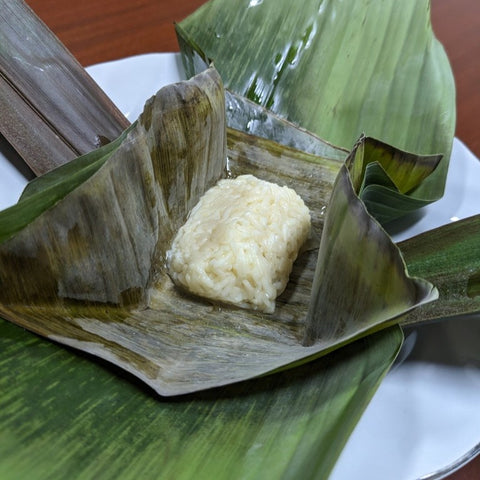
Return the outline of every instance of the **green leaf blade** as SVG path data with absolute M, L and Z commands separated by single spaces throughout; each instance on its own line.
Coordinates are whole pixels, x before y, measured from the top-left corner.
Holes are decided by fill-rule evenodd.
M 223 0 L 212 0 L 181 22 L 181 30 L 213 60 L 228 88 L 257 102 L 333 144 L 350 149 L 361 134 L 377 138 L 400 149 L 421 154 L 443 153 L 444 157 L 436 171 L 410 194 L 416 198 L 433 201 L 442 196 L 453 139 L 455 122 L 455 91 L 453 77 L 445 52 L 431 31 L 429 0 L 342 3 L 334 0 L 324 1 L 318 8 L 318 2 L 305 0 L 301 7 L 288 1 L 265 1 L 252 8 L 247 0 L 232 4 Z
M 82 479 L 101 475 L 104 479 L 168 478 L 186 480 L 193 477 L 203 479 L 278 478 L 284 475 L 327 478 L 352 429 L 397 353 L 402 341 L 400 329 L 395 328 L 362 340 L 322 360 L 295 370 L 180 399 L 162 400 L 119 372 L 39 338 L 7 322 L 0 321 L 0 424 L 0 476 L 6 480 L 28 477 L 37 480 L 63 479 L 67 475 Z
M 432 230 L 404 241 L 399 244 L 409 269 L 414 274 L 420 274 L 438 287 L 439 293 L 439 300 L 429 305 L 425 305 L 410 313 L 405 320 L 405 324 L 432 319 L 438 319 L 480 312 L 479 277 L 480 267 L 480 216 L 476 215 Z

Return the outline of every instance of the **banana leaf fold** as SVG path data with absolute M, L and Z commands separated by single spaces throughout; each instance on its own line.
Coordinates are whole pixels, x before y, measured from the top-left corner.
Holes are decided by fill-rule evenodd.
M 227 141 L 224 89 L 218 72 L 212 67 L 190 80 L 165 87 L 147 103 L 141 117 L 115 142 L 33 181 L 17 204 L 1 213 L 0 225 L 10 227 L 0 235 L 0 315 L 50 339 L 102 357 L 139 377 L 162 395 L 177 395 L 245 380 L 313 359 L 371 332 L 395 324 L 408 310 L 437 298 L 436 289 L 429 283 L 409 276 L 398 248 L 368 212 L 355 193 L 347 167 L 339 167 L 339 160 L 326 159 L 237 131 L 237 142 Z M 332 249 L 337 258 L 349 258 L 346 252 L 372 252 L 373 267 L 364 276 L 356 253 L 357 262 L 345 261 L 340 270 L 312 247 L 299 257 L 285 292 L 279 297 L 274 315 L 219 306 L 183 293 L 174 286 L 165 269 L 165 254 L 174 236 L 201 195 L 221 177 L 254 171 L 260 177 L 294 187 L 312 211 L 313 229 L 321 242 L 320 251 Z M 327 288 L 346 276 L 350 278 L 354 289 Z M 356 308 L 358 287 L 371 291 L 360 309 Z M 309 309 L 317 312 L 318 304 L 325 305 L 328 311 L 306 316 Z M 42 206 L 37 217 L 31 218 L 31 204 Z M 392 276 L 391 288 L 385 289 L 385 276 Z

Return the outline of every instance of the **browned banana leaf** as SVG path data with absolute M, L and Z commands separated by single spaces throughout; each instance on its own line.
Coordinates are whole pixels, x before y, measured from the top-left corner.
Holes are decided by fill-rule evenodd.
M 408 276 L 398 249 L 367 212 L 355 193 L 346 167 L 338 171 L 339 160 L 328 160 L 238 132 L 239 143 L 228 142 L 229 169 L 234 175 L 248 171 L 296 189 L 312 211 L 314 229 L 322 241 L 320 252 L 332 248 L 338 259 L 355 252 L 376 251 L 375 266 L 363 275 L 358 252 L 354 264 L 346 262 L 342 271 L 329 263 L 322 269 L 322 252 L 316 274 L 317 250 L 312 248 L 299 257 L 286 291 L 279 297 L 274 315 L 216 306 L 176 290 L 165 270 L 165 253 L 179 227 L 204 191 L 227 173 L 227 160 L 224 89 L 218 74 L 212 67 L 191 80 L 166 87 L 148 102 L 139 120 L 114 144 L 65 166 L 33 182 L 17 205 L 1 213 L 0 220 L 17 218 L 22 227 L 2 233 L 0 249 L 0 315 L 49 338 L 99 356 L 138 376 L 162 395 L 175 395 L 245 380 L 322 355 L 368 333 L 399 321 L 403 313 L 436 297 L 436 291 L 430 284 Z M 350 277 L 353 286 L 372 290 L 362 311 L 354 306 L 359 297 L 350 289 L 311 288 L 315 276 L 315 285 L 338 285 L 337 278 Z M 309 306 L 315 308 L 319 301 L 328 307 L 328 315 L 306 320 Z M 30 214 L 33 203 L 43 206 L 35 218 L 21 219 Z M 343 227 L 322 229 L 327 204 L 331 212 L 325 222 Z M 387 290 L 383 281 L 390 273 L 395 280 Z M 313 322 L 318 324 L 313 339 L 309 333 Z M 306 330 L 309 346 L 303 344 Z
M 50 170 L 117 138 L 129 124 L 127 120 L 64 46 L 26 4 L 20 0 L 0 0 L 0 132 L 17 151 L 37 175 L 45 173 Z

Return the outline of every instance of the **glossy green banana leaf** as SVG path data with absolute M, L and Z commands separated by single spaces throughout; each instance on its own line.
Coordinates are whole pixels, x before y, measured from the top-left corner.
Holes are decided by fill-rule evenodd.
M 395 356 L 402 341 L 401 330 L 396 327 L 362 339 L 326 357 L 299 368 L 223 388 L 167 400 L 161 398 L 138 382 L 105 364 L 41 339 L 16 326 L 0 319 L 0 479 L 62 480 L 66 478 L 114 480 L 142 479 L 171 480 L 231 480 L 269 478 L 327 478 L 352 429 Z
M 343 163 L 346 159 L 350 151 L 327 142 L 311 132 L 291 122 L 243 96 L 226 89 L 225 94 L 227 127 L 231 130 L 241 131 L 251 135 L 271 140 L 277 143 L 299 150 Z M 182 60 L 184 64 L 184 70 L 190 77 L 208 68 L 213 63 L 198 46 L 176 25 L 177 32 L 183 32 L 177 36 L 182 54 Z
M 412 274 L 420 275 L 435 284 L 439 291 L 439 299 L 434 303 L 420 307 L 417 311 L 412 311 L 404 318 L 403 323 L 415 323 L 420 319 L 424 320 L 435 319 L 480 312 L 480 214 L 438 228 L 401 242 L 399 246 L 407 263 L 409 270 Z
M 362 133 L 403 150 L 420 154 L 444 154 L 437 168 L 419 184 L 404 193 L 400 187 L 390 189 L 383 180 L 379 186 L 371 185 L 369 199 L 379 195 L 395 205 L 395 209 L 381 211 L 381 221 L 386 221 L 440 198 L 443 193 L 455 127 L 455 92 L 453 76 L 444 50 L 433 34 L 430 22 L 430 0 L 384 0 L 345 2 L 334 0 L 304 0 L 293 2 L 289 0 L 265 0 L 253 3 L 248 0 L 211 0 L 177 25 L 177 32 L 188 75 L 196 65 L 189 60 L 192 49 L 200 50 L 214 62 L 227 88 L 273 111 L 333 144 L 350 150 Z
M 141 378 L 161 395 L 176 395 L 241 381 L 324 355 L 348 342 L 396 322 L 410 309 L 436 298 L 436 289 L 429 283 L 409 276 L 399 250 L 365 209 L 354 190 L 347 167 L 339 168 L 339 161 L 318 157 L 238 132 L 239 142 L 226 141 L 225 96 L 221 79 L 213 67 L 190 80 L 169 86 L 149 100 L 139 120 L 113 145 L 67 165 L 31 183 L 17 205 L 1 213 L 0 220 L 17 218 L 21 228 L 3 232 L 0 247 L 0 315 L 48 338 L 102 357 Z M 298 259 L 287 288 L 279 298 L 274 315 L 218 306 L 185 294 L 172 284 L 165 267 L 165 253 L 179 228 L 204 191 L 227 174 L 227 167 L 231 174 L 249 173 L 293 187 L 311 209 L 314 238 L 322 238 L 320 252 L 332 250 L 336 258 L 346 258 L 339 271 L 336 264 L 323 261 L 316 248 L 309 248 Z M 328 307 L 328 315 L 306 316 L 313 299 Z M 357 259 L 371 260 L 364 252 L 371 252 L 374 268 L 362 269 Z M 358 297 L 350 288 L 371 292 L 357 308 Z M 32 203 L 37 202 L 44 210 L 33 219 L 29 217 Z M 349 288 L 338 291 L 338 278 L 351 278 Z M 322 234 L 323 224 L 348 227 L 330 228 Z M 391 288 L 385 289 L 385 277 L 391 275 Z M 312 324 L 316 334 L 305 336 Z M 316 292 L 311 282 L 324 286 Z M 327 206 L 334 214 L 324 213 Z

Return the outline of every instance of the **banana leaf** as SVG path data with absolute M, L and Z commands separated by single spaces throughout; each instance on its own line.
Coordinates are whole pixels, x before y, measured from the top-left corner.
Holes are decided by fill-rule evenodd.
M 439 290 L 439 299 L 430 305 L 423 305 L 416 311 L 411 312 L 403 319 L 403 324 L 416 323 L 420 317 L 424 321 L 480 312 L 480 214 L 432 230 L 399 243 L 400 248 L 407 264 L 411 274 L 420 274 L 434 284 Z
M 0 320 L 0 477 L 4 480 L 31 479 L 35 480 L 80 479 L 194 479 L 327 478 L 353 427 L 394 358 L 402 341 L 401 330 L 395 327 L 362 339 L 318 361 L 290 371 L 193 395 L 164 400 L 131 378 L 100 362 L 92 362 L 88 357 L 43 340 L 10 323 Z
M 430 2 L 426 0 L 341 2 L 337 0 L 304 0 L 300 2 L 285 0 L 265 0 L 261 2 L 218 0 L 211 0 L 176 26 L 187 74 L 191 75 L 198 64 L 191 61 L 191 51 L 197 49 L 214 62 L 224 81 L 226 88 L 259 104 L 333 144 L 350 150 L 361 133 L 403 150 L 420 154 L 443 154 L 442 159 L 432 173 L 407 193 L 388 186 L 388 182 L 370 185 L 369 199 L 378 196 L 396 206 L 395 210 L 382 210 L 380 219 L 385 222 L 438 199 L 443 194 L 455 127 L 455 92 L 453 76 L 444 50 L 433 34 L 430 22 Z
M 271 111 L 244 97 L 226 89 L 225 95 L 227 126 L 229 130 L 238 130 L 256 136 L 272 140 L 283 145 L 299 150 L 343 163 L 349 154 L 349 150 L 339 147 L 327 142 L 311 132 L 300 127 L 279 116 Z M 200 48 L 181 30 L 180 26 L 176 25 L 177 33 L 182 32 L 177 37 L 182 54 L 182 58 L 187 76 L 191 76 L 208 68 L 213 63 Z
M 47 27 L 22 0 L 0 0 L 0 112 L 0 131 L 38 176 L 52 169 L 117 138 L 128 125 L 128 121 L 108 97 L 96 84 L 74 57 Z
M 62 478 L 69 476 L 84 478 L 101 475 L 105 478 L 192 478 L 327 477 L 352 428 L 396 354 L 401 343 L 401 331 L 394 327 L 362 339 L 315 362 L 297 369 L 224 388 L 167 401 L 160 400 L 129 377 L 125 379 L 109 365 L 89 362 L 82 356 L 43 341 L 8 323 L 0 321 L 0 385 L 5 394 L 0 397 L 0 477 L 5 478 Z M 130 140 L 120 139 L 112 148 L 72 163 L 68 171 L 60 169 L 29 186 L 19 204 L 39 197 L 45 189 L 59 194 L 42 198 L 41 216 L 66 201 L 87 183 L 92 183 L 102 170 L 118 159 L 115 152 Z M 149 298 L 136 290 L 120 293 L 120 306 L 93 300 L 81 313 L 84 300 L 61 298 L 62 307 L 73 316 L 88 313 L 98 314 L 107 309 L 118 313 L 121 309 L 148 305 Z M 36 222 L 37 213 L 2 236 L 8 242 Z M 37 296 L 32 309 L 40 311 L 46 324 L 56 320 Z M 322 231 L 325 207 L 323 203 L 318 215 L 317 231 Z M 130 341 L 125 332 L 103 341 L 112 344 L 124 335 L 123 341 Z M 248 136 L 242 141 L 245 149 L 260 140 Z M 327 162 L 327 177 L 338 171 L 338 165 Z M 94 345 L 73 345 L 98 355 Z M 301 155 L 302 160 L 315 165 L 320 159 Z M 67 180 L 77 170 L 82 173 L 70 185 Z M 229 130 L 229 155 L 234 151 Z M 280 147 L 272 145 L 267 150 L 278 153 Z M 347 197 L 352 188 L 348 184 L 343 196 Z M 475 292 L 475 284 L 471 282 L 470 294 Z M 233 169 L 242 168 L 233 161 Z M 80 192 L 81 201 L 89 202 Z M 343 182 L 349 183 L 344 173 Z M 110 317 L 105 322 L 116 321 Z
M 348 150 L 335 146 L 321 139 L 317 136 L 308 131 L 297 126 L 274 114 L 270 111 L 254 103 L 249 100 L 230 91 L 226 90 L 225 93 L 226 101 L 227 123 L 229 129 L 238 130 L 256 136 L 272 140 L 286 146 L 332 160 L 338 160 L 341 164 L 345 161 L 349 153 Z M 209 64 L 205 64 L 205 69 L 208 65 Z
M 386 223 L 401 216 L 424 206 L 423 202 L 404 196 L 416 188 L 435 171 L 442 159 L 442 155 L 417 155 L 396 149 L 391 146 L 372 138 L 362 136 L 356 144 L 346 161 L 351 174 L 355 190 L 371 214 L 381 223 Z
M 356 196 L 347 167 L 338 168 L 338 160 L 325 159 L 239 132 L 240 142 L 228 144 L 228 170 L 234 175 L 254 170 L 259 177 L 293 187 L 311 209 L 314 232 L 321 240 L 320 253 L 312 247 L 299 257 L 287 288 L 278 301 L 274 316 L 241 309 L 224 308 L 185 294 L 174 286 L 166 272 L 165 255 L 172 239 L 203 192 L 227 174 L 227 149 L 224 89 L 216 69 L 210 68 L 190 80 L 166 87 L 148 101 L 142 115 L 115 144 L 81 158 L 31 183 L 18 204 L 0 214 L 0 226 L 19 222 L 1 235 L 0 254 L 0 315 L 43 336 L 104 358 L 141 378 L 161 395 L 178 395 L 244 380 L 313 359 L 371 332 L 398 322 L 410 309 L 436 298 L 438 291 L 429 283 L 409 276 L 398 249 Z M 344 262 L 340 276 L 336 265 L 328 262 L 324 269 L 322 252 L 332 248 L 337 258 L 351 258 L 351 252 L 371 252 L 373 265 L 366 279 L 358 262 Z M 371 292 L 357 308 L 358 296 L 349 291 L 312 287 L 312 283 L 325 286 L 337 284 L 335 278 L 350 277 L 354 289 L 361 285 Z M 308 307 L 320 302 L 330 307 L 327 315 L 307 317 Z M 38 204 L 43 211 L 31 219 L 31 205 Z M 391 275 L 391 288 L 385 289 L 384 280 Z M 322 234 L 324 221 L 330 227 Z M 305 335 L 313 327 L 314 335 Z

